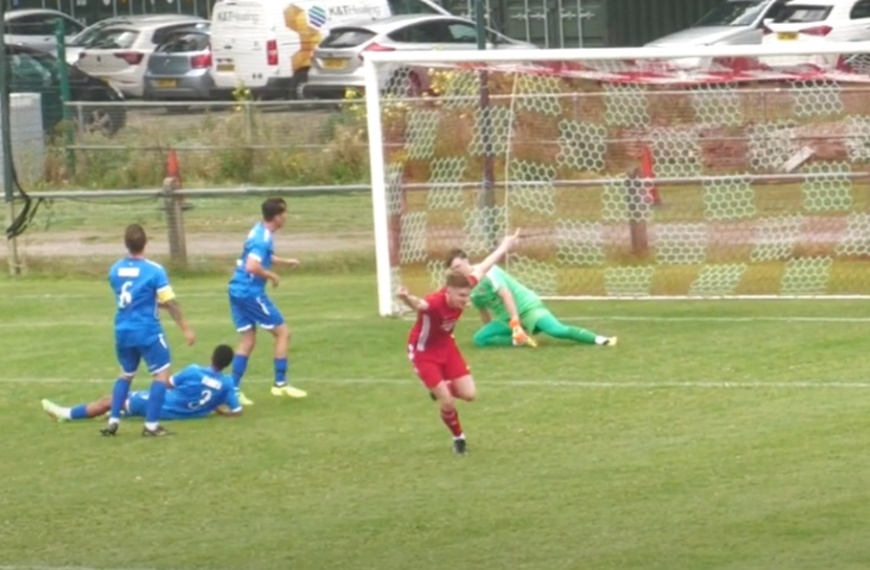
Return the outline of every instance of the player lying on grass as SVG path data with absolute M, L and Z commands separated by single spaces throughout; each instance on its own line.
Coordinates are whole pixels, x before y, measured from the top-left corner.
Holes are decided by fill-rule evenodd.
M 565 325 L 550 312 L 538 295 L 496 265 L 486 271 L 471 293 L 471 303 L 479 310 L 484 326 L 473 335 L 473 342 L 477 347 L 537 345 L 532 335 L 543 333 L 553 338 L 571 340 L 578 343 L 613 346 L 617 344 L 617 337 L 602 336 L 582 328 Z M 472 266 L 465 252 L 459 248 L 449 251 L 444 264 L 450 270 L 470 274 L 479 266 Z
M 466 441 L 455 404 L 455 397 L 469 402 L 476 398 L 476 386 L 463 357 L 455 342 L 453 330 L 464 309 L 468 305 L 471 291 L 483 274 L 514 246 L 519 237 L 519 230 L 512 236 L 506 237 L 498 248 L 482 262 L 468 272 L 452 271 L 448 273 L 444 287 L 422 299 L 411 295 L 405 287 L 400 287 L 397 292 L 399 298 L 409 307 L 417 312 L 417 319 L 408 336 L 408 354 L 416 373 L 438 403 L 442 420 L 454 437 L 453 449 L 456 454 L 464 455 L 466 451 Z
M 196 365 L 189 366 L 170 378 L 171 389 L 167 392 L 159 413 L 159 420 L 171 420 L 192 419 L 206 417 L 213 412 L 228 416 L 238 416 L 243 412 L 238 400 L 233 379 L 221 372 L 233 361 L 233 349 L 226 345 L 219 345 L 214 350 L 209 368 Z M 111 408 L 111 396 L 107 395 L 93 402 L 68 408 L 59 406 L 48 400 L 42 400 L 43 410 L 54 419 L 61 421 L 85 419 L 99 417 L 109 412 Z M 149 391 L 133 391 L 124 404 L 124 412 L 129 416 L 144 416 L 149 402 Z

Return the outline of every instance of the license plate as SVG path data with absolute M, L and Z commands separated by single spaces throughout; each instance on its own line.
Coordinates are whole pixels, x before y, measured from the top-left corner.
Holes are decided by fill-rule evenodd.
M 347 60 L 341 59 L 323 59 L 322 62 L 322 66 L 326 69 L 334 69 L 332 70 L 340 69 L 344 69 L 347 64 Z
M 156 80 L 156 86 L 159 88 L 175 88 L 177 85 L 177 80 L 171 79 L 163 79 L 159 80 Z
M 797 40 L 798 36 L 798 32 L 777 32 L 777 40 L 783 40 L 790 41 Z
M 216 66 L 216 70 L 219 72 L 232 72 L 236 69 L 233 63 L 218 63 Z

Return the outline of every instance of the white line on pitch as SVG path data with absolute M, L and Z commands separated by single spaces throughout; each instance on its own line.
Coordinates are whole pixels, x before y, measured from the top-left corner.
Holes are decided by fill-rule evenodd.
M 72 566 L 58 566 L 30 564 L 0 565 L 0 570 L 152 570 L 154 569 L 142 568 L 103 567 L 99 568 L 94 567 Z
M 560 318 L 565 322 L 637 322 L 688 323 L 692 322 L 703 323 L 751 323 L 768 322 L 772 323 L 815 324 L 834 323 L 849 324 L 870 323 L 870 317 L 719 317 L 673 317 L 608 315 L 586 315 Z M 43 328 L 50 328 L 67 326 L 84 327 L 111 327 L 111 316 L 107 316 L 104 320 L 50 320 L 36 321 L 32 320 L 0 322 L 0 329 Z M 382 318 L 373 315 L 349 315 L 345 316 L 327 315 L 294 315 L 288 310 L 287 321 L 305 320 L 327 322 L 352 322 L 366 320 L 377 322 Z M 188 316 L 193 324 L 208 325 L 229 324 L 229 319 L 202 319 L 195 316 Z M 412 321 L 408 317 L 402 321 Z M 383 322 L 390 322 L 384 318 Z M 311 324 L 305 326 L 310 329 Z
M 477 381 L 479 385 L 489 388 L 540 387 L 588 389 L 789 389 L 823 389 L 827 388 L 848 389 L 870 389 L 870 381 L 833 381 L 829 382 L 817 381 L 698 381 L 587 381 L 555 380 L 516 380 L 505 380 Z M 297 378 L 298 384 L 310 389 L 319 385 L 381 385 L 414 386 L 418 383 L 414 378 L 402 379 L 372 378 L 344 379 L 323 379 Z M 100 379 L 48 378 L 0 377 L 0 383 L 47 384 L 111 384 L 113 377 L 108 376 Z M 269 383 L 264 379 L 245 380 L 246 383 L 263 384 Z
M 585 316 L 573 316 L 560 319 L 568 322 L 591 321 L 615 321 L 638 322 L 714 322 L 753 323 L 757 322 L 808 323 L 870 323 L 870 317 L 840 317 L 818 316 L 783 316 L 771 317 L 759 316 L 735 317 L 725 316 L 721 317 L 709 316 L 685 316 L 677 317 L 655 316 L 605 315 L 589 315 Z

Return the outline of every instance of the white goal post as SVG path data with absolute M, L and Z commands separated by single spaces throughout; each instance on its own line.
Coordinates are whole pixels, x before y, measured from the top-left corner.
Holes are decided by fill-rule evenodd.
M 443 280 L 443 256 L 452 248 L 463 248 L 474 260 L 485 254 L 509 228 L 522 227 L 527 238 L 503 265 L 547 299 L 865 298 L 870 292 L 870 43 L 780 42 L 774 45 L 558 50 L 498 49 L 483 51 L 366 51 L 364 68 L 380 314 L 393 315 L 401 311 L 393 296 L 400 283 L 424 292 Z

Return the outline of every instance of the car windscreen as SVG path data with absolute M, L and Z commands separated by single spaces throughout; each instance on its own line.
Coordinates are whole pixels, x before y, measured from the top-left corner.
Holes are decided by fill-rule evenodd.
M 72 38 L 66 45 L 73 47 L 85 47 L 97 37 L 98 37 L 100 31 L 109 25 L 111 25 L 111 22 L 107 22 L 99 22 L 87 28 Z
M 203 51 L 207 49 L 209 45 L 209 36 L 205 34 L 195 33 L 184 33 L 171 36 L 166 42 L 157 47 L 155 51 L 161 53 L 173 53 L 196 52 Z
M 127 49 L 133 46 L 139 34 L 138 31 L 130 29 L 107 28 L 100 31 L 98 34 L 86 47 L 96 49 Z
M 358 46 L 374 38 L 376 34 L 372 31 L 360 28 L 335 28 L 329 34 L 321 43 L 319 47 L 328 48 L 350 48 Z
M 826 20 L 832 9 L 832 6 L 816 5 L 787 5 L 776 19 L 776 23 L 809 23 L 818 22 Z
M 740 0 L 736 1 L 729 1 L 716 6 L 696 23 L 694 27 L 719 26 L 746 26 L 751 25 L 755 22 L 767 3 L 763 1 L 755 0 Z

